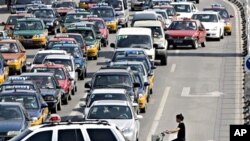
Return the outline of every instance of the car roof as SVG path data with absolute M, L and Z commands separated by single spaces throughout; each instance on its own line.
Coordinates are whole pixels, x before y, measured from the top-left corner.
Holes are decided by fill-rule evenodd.
M 142 62 L 132 61 L 124 61 L 120 62 L 113 62 L 113 64 L 119 64 L 124 65 L 122 64 L 126 65 L 130 65 L 128 64 L 135 65 L 143 65 L 143 63 Z
M 78 44 L 64 43 L 57 43 L 55 44 L 54 44 L 52 48 L 53 50 L 53 47 L 57 46 L 58 48 L 58 46 L 61 47 L 79 47 L 79 45 Z
M 124 89 L 115 89 L 109 88 L 111 89 L 94 89 L 92 92 L 92 94 L 115 94 L 120 93 L 118 94 L 125 93 L 126 93 L 126 90 Z
M 147 20 L 145 21 L 135 21 L 133 26 L 135 27 L 138 26 L 155 27 L 156 26 L 162 26 L 162 23 L 160 21 L 152 20 Z
M 71 60 L 72 58 L 72 56 L 68 54 L 64 55 L 47 55 L 45 59 L 60 59 Z
M 18 102 L 0 102 L 0 105 L 13 106 L 22 106 L 22 103 Z
M 75 41 L 75 39 L 74 38 L 62 37 L 52 37 L 54 38 L 50 38 L 49 41 Z
M 53 64 L 38 64 L 33 66 L 32 68 L 65 68 L 65 66 L 61 64 L 57 64 L 51 63 Z
M 193 14 L 218 14 L 218 12 L 214 11 L 199 11 L 195 13 Z
M 29 80 L 12 80 L 14 81 L 10 80 L 8 81 L 6 81 L 1 85 L 10 84 L 16 85 L 14 84 L 18 85 L 21 84 L 19 85 L 23 84 L 27 84 L 31 85 L 29 84 L 35 85 L 33 81 Z
M 116 100 L 97 100 L 99 101 L 94 101 L 91 107 L 93 106 L 100 105 L 106 105 L 104 106 L 109 105 L 115 105 L 124 106 L 128 106 L 129 104 L 129 102 L 128 101 Z
M 54 76 L 54 74 L 49 72 L 38 72 L 34 73 L 30 72 L 31 73 L 23 73 L 22 72 L 21 77 L 30 76 Z
M 0 43 L 15 43 L 19 41 L 15 39 L 11 39 L 7 38 L 8 39 L 0 39 Z
M 112 73 L 110 74 L 115 73 L 128 73 L 128 71 L 123 69 L 101 69 L 97 71 L 96 74 L 103 73 L 110 73 L 108 74 Z
M 63 50 L 41 50 L 37 52 L 37 54 L 41 54 L 45 53 L 43 54 L 51 53 L 55 53 L 64 54 L 62 53 L 67 54 L 67 52 Z
M 34 90 L 28 89 L 12 89 L 10 90 L 5 90 L 0 93 L 0 95 L 19 95 L 19 93 L 22 93 L 24 95 L 28 94 L 31 95 L 29 94 L 35 95 L 38 93 Z
M 118 48 L 114 51 L 116 52 L 117 50 L 117 52 L 122 51 L 141 51 L 145 52 L 144 49 L 138 48 Z
M 152 34 L 150 33 L 152 33 L 151 29 L 147 28 L 141 28 L 135 27 L 137 28 L 133 27 L 132 28 L 130 27 L 128 28 L 123 28 L 119 29 L 118 34 L 119 35 L 147 35 L 151 36 Z

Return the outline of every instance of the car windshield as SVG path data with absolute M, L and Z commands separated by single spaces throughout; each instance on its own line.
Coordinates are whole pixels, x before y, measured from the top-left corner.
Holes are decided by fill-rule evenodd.
M 115 61 L 120 62 L 129 61 L 133 61 L 142 62 L 144 65 L 147 71 L 148 72 L 149 72 L 151 68 L 150 69 L 151 66 L 149 61 L 145 58 L 139 58 L 135 57 L 135 58 L 121 57 L 117 57 L 115 60 Z
M 104 23 L 105 24 L 104 22 L 100 20 L 96 20 L 95 23 L 96 27 L 98 27 L 98 29 L 104 29 L 105 27 Z
M 95 9 L 91 9 L 93 15 L 97 15 L 99 17 L 106 17 L 110 18 L 111 17 L 115 17 L 115 14 L 113 10 L 111 9 L 113 8 L 93 8 Z
M 224 19 L 229 19 L 230 17 L 226 9 L 204 9 L 204 11 L 212 11 L 219 12 L 219 15 Z
M 174 4 L 176 5 L 173 5 L 175 9 L 176 12 L 180 12 L 189 13 L 191 12 L 191 8 L 190 5 L 178 4 Z
M 197 30 L 197 26 L 195 22 L 193 21 L 174 21 L 170 24 L 169 29 L 170 30 Z
M 20 90 L 35 90 L 35 89 L 34 85 L 26 84 L 3 84 L 2 86 L 1 84 L 0 91 L 13 90 L 17 89 Z
M 91 41 L 95 39 L 94 34 L 92 30 L 69 30 L 69 33 L 80 33 L 86 41 Z
M 194 14 L 192 17 L 192 19 L 200 20 L 202 22 L 218 22 L 218 19 L 216 15 L 214 14 Z
M 117 75 L 119 74 L 107 75 L 98 74 L 95 76 L 94 87 L 95 88 L 107 88 L 105 87 L 112 88 L 118 87 L 121 88 L 132 87 L 132 83 L 130 78 L 129 75 L 123 75 L 121 74 Z
M 176 12 L 174 8 L 169 8 L 165 11 L 167 11 L 168 16 L 175 16 L 176 14 Z
M 55 8 L 62 8 L 60 7 L 67 8 L 75 8 L 74 2 L 67 1 L 69 2 L 57 2 L 52 4 L 52 7 Z
M 122 1 L 117 1 L 113 0 L 111 3 L 111 4 L 115 10 L 116 11 L 122 11 L 123 9 L 122 5 Z
M 56 45 L 51 48 L 54 50 L 63 50 L 70 54 L 74 57 L 77 58 L 81 57 L 81 54 L 79 48 L 77 47 L 67 46 L 69 47 L 65 46 L 62 46 Z
M 31 72 L 49 72 L 54 73 L 55 76 L 57 80 L 65 80 L 66 78 L 64 71 L 62 68 L 54 68 L 40 67 L 33 67 L 31 70 Z
M 47 47 L 49 49 L 51 49 L 54 45 L 59 44 L 76 44 L 76 42 L 74 41 L 64 41 L 60 40 L 62 41 L 49 41 Z
M 35 82 L 39 88 L 44 89 L 56 89 L 56 84 L 55 84 L 50 76 L 39 76 L 36 75 L 32 76 L 26 76 L 24 77 L 28 79 L 26 80 L 31 80 Z
M 112 61 L 116 60 L 115 59 L 115 58 L 120 57 L 125 57 L 127 55 L 146 55 L 144 51 L 142 50 L 129 50 L 127 51 L 117 51 L 115 52 L 113 58 L 112 56 Z
M 114 64 L 111 66 L 123 67 L 124 66 L 128 66 L 132 69 L 131 70 L 139 72 L 143 74 L 144 75 L 146 75 L 146 71 L 145 73 L 143 66 L 140 64 Z
M 150 36 L 146 35 L 118 35 L 117 38 L 117 47 L 120 48 L 130 48 L 128 47 L 137 48 L 142 48 L 151 49 L 152 47 Z
M 10 25 L 15 25 L 17 23 L 17 19 L 20 19 L 24 17 L 25 16 L 9 16 L 8 21 L 7 19 L 7 24 Z
M 99 106 L 95 106 L 91 107 L 91 108 L 88 115 L 88 119 L 121 119 L 132 119 L 132 114 L 131 109 L 127 106 L 108 105 L 97 105 Z
M 168 19 L 166 12 L 162 11 L 156 11 L 156 13 L 161 15 L 164 19 Z
M 15 26 L 15 30 L 43 30 L 43 25 L 41 21 L 18 21 L 16 25 Z
M 23 118 L 21 110 L 18 106 L 6 105 L 0 105 L 0 121 L 13 120 L 22 120 Z
M 44 10 L 35 10 L 33 13 L 34 16 L 38 18 L 54 18 L 55 16 L 55 15 L 52 9 L 46 10 L 48 9 Z
M 3 53 L 18 53 L 19 51 L 19 50 L 16 43 L 0 43 L 0 52 Z
M 65 66 L 69 71 L 73 71 L 73 65 L 71 61 L 72 60 L 62 59 L 46 59 L 45 58 L 44 63 L 49 63 L 49 62 L 57 64 L 61 64 Z
M 86 18 L 89 13 L 83 14 L 85 13 L 80 13 L 82 14 L 67 14 L 65 17 L 64 23 L 71 23 L 80 22 L 82 18 Z
M 63 55 L 63 53 L 40 53 L 36 55 L 33 61 L 33 64 L 42 64 L 43 62 L 43 61 L 47 55 Z
M 152 2 L 154 6 L 159 6 L 166 5 L 170 5 L 171 1 L 170 0 L 168 1 L 165 0 L 161 1 L 157 1 L 159 0 L 155 1 L 153 0 Z
M 25 108 L 29 110 L 30 109 L 37 109 L 39 108 L 37 98 L 33 95 L 29 95 L 17 94 L 19 95 L 14 94 L 12 95 L 0 95 L 0 102 L 19 102 L 23 104 Z
M 148 26 L 143 27 L 145 26 L 141 26 L 139 27 L 150 28 L 153 34 L 154 38 L 163 38 L 163 34 L 161 28 L 162 27 L 156 26 L 150 26 L 146 27 Z
M 87 106 L 90 107 L 94 101 L 103 100 L 118 100 L 127 101 L 126 95 L 125 94 L 111 93 L 99 93 L 97 94 L 91 94 L 90 99 L 88 101 Z

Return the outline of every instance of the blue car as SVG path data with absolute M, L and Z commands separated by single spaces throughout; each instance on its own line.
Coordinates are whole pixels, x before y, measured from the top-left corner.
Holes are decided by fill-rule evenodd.
M 31 119 L 28 113 L 21 103 L 17 102 L 0 102 L 0 139 L 1 141 L 5 141 L 10 139 L 23 131 L 29 127 L 30 127 L 31 124 L 30 123 Z
M 78 79 L 82 80 L 86 77 L 87 71 L 87 66 L 86 57 L 85 57 L 83 52 L 79 45 L 75 44 L 56 44 L 50 49 L 55 50 L 65 50 L 66 52 L 71 54 L 74 58 L 76 66 L 76 70 L 78 73 Z

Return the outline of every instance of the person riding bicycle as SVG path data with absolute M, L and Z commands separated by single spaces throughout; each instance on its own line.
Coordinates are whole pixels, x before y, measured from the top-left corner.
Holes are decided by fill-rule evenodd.
M 176 122 L 179 123 L 178 127 L 175 129 L 167 130 L 163 132 L 169 134 L 177 133 L 177 138 L 171 141 L 185 141 L 185 126 L 184 121 L 183 123 L 184 118 L 182 114 L 178 114 L 177 116 L 176 114 Z

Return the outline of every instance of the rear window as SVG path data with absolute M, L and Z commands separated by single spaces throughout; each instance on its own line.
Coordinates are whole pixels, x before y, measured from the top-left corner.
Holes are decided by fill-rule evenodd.
M 65 130 L 59 130 L 58 133 L 58 141 L 84 141 L 81 130 L 79 129 L 67 129 Z
M 103 139 L 105 139 L 105 141 L 118 141 L 117 140 L 116 138 L 110 129 L 87 129 L 88 134 L 91 141 L 104 141 Z

